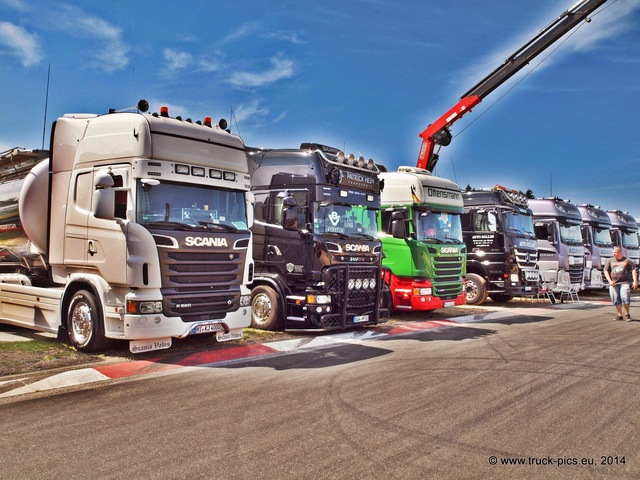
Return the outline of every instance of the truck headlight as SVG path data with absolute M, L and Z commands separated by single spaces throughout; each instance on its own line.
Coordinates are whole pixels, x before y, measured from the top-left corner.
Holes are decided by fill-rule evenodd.
M 331 302 L 331 295 L 316 295 L 311 294 L 307 295 L 307 303 L 314 304 L 330 304 Z
M 510 279 L 512 283 L 518 283 L 519 281 L 519 275 L 517 273 L 514 273 L 510 274 Z
M 163 310 L 161 301 L 127 301 L 127 312 L 131 314 L 147 314 L 162 313 Z
M 240 307 L 246 307 L 250 305 L 251 301 L 251 295 L 241 295 L 240 298 Z
M 432 295 L 432 288 L 414 288 L 413 290 L 413 294 L 416 295 L 423 295 L 421 296 L 428 295 Z

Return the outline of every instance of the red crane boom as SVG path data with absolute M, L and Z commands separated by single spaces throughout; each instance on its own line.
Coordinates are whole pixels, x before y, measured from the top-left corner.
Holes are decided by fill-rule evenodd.
M 459 102 L 429 126 L 419 136 L 423 139 L 416 167 L 433 171 L 438 160 L 438 155 L 435 151 L 435 145 L 446 146 L 451 142 L 452 136 L 449 129 L 451 125 L 478 104 L 488 95 L 524 67 L 533 59 L 566 34 L 584 20 L 590 21 L 587 17 L 608 0 L 581 0 L 572 7 L 564 12 L 543 29 L 533 38 L 508 58 L 497 68 L 478 83 L 462 96 Z

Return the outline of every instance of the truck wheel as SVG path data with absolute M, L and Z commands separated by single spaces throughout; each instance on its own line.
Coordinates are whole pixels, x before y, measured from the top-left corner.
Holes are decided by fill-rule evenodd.
M 489 297 L 495 302 L 508 302 L 513 299 L 512 295 L 505 294 L 495 293 L 493 294 L 489 294 Z
M 280 330 L 282 325 L 280 307 L 277 293 L 271 287 L 265 286 L 257 286 L 252 291 L 251 299 L 252 315 L 251 327 L 266 330 Z
M 467 304 L 472 305 L 481 305 L 486 301 L 488 294 L 485 280 L 477 274 L 467 274 L 465 277 L 465 286 L 466 290 Z
M 390 317 L 394 312 L 394 307 L 392 295 L 391 291 L 387 289 L 383 289 L 381 293 L 380 304 L 380 308 L 388 309 Z
M 104 326 L 101 311 L 93 294 L 85 290 L 80 290 L 75 293 L 70 302 L 67 312 L 67 329 L 70 341 L 77 350 L 84 352 L 95 352 L 107 349 L 112 341 L 104 337 Z

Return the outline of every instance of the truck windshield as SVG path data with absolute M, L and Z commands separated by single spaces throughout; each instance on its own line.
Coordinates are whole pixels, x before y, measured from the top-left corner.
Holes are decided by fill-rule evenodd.
M 629 233 L 623 232 L 622 239 L 622 246 L 626 248 L 637 248 L 639 247 L 638 236 L 636 232 L 633 232 Z
M 355 205 L 333 204 L 316 204 L 314 207 L 314 232 L 318 234 L 334 234 L 343 235 L 349 237 L 362 237 L 370 239 L 376 239 L 378 234 L 377 230 L 376 215 L 376 211 L 365 206 Z
M 612 245 L 610 231 L 608 228 L 593 228 L 594 244 L 601 247 L 611 247 Z
M 504 213 L 504 225 L 506 230 L 514 231 L 521 234 L 533 237 L 534 235 L 533 224 L 532 217 L 528 215 L 523 215 L 516 212 L 508 211 Z
M 247 230 L 247 224 L 244 192 L 204 186 L 171 182 L 162 182 L 156 185 L 143 184 L 139 179 L 137 186 L 138 196 L 138 203 L 137 220 L 140 225 L 162 228 L 196 228 L 232 231 L 241 230 Z
M 581 232 L 580 225 L 571 225 L 564 223 L 560 223 L 560 235 L 562 243 L 569 245 L 582 245 L 582 236 Z
M 462 232 L 460 215 L 444 212 L 436 212 L 426 211 L 420 212 L 416 211 L 416 229 L 418 240 L 423 242 L 438 243 L 462 243 Z

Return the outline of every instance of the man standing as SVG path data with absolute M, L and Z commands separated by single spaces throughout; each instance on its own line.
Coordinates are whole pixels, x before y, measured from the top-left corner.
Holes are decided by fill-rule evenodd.
M 616 309 L 618 314 L 615 320 L 623 320 L 622 310 L 624 306 L 625 317 L 626 321 L 631 321 L 629 310 L 630 304 L 631 292 L 630 283 L 633 289 L 638 288 L 638 272 L 635 265 L 632 260 L 622 255 L 622 250 L 620 246 L 613 247 L 613 257 L 607 260 L 604 269 L 604 274 L 609 283 L 609 291 L 612 303 Z

